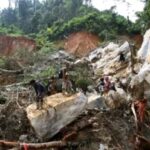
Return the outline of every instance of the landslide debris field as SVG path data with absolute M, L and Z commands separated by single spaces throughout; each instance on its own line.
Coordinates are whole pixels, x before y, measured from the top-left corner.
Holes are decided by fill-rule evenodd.
M 30 150 L 35 149 L 45 150 L 54 149 L 99 150 L 150 150 L 150 105 L 149 101 L 150 95 L 149 65 L 147 65 L 149 59 L 145 59 L 145 61 L 137 61 L 135 65 L 135 70 L 136 74 L 132 73 L 130 58 L 131 48 L 130 44 L 126 40 L 120 44 L 111 42 L 104 45 L 96 49 L 95 48 L 97 41 L 96 36 L 94 42 L 91 53 L 89 49 L 85 53 L 85 46 L 83 53 L 78 51 L 82 49 L 78 48 L 75 50 L 71 50 L 68 44 L 69 52 L 77 54 L 80 53 L 80 58 L 61 50 L 46 57 L 45 59 L 30 66 L 19 67 L 15 70 L 0 69 L 1 82 L 0 103 L 0 149 L 5 150 L 9 149 L 13 150 L 20 149 Z M 65 96 L 62 96 L 62 102 L 57 98 L 61 95 L 57 93 L 47 98 L 44 105 L 48 106 L 42 110 L 35 110 L 35 91 L 27 84 L 32 78 L 42 82 L 48 79 L 44 77 L 40 78 L 38 75 L 45 71 L 49 66 L 58 67 L 62 67 L 67 64 L 71 66 L 68 70 L 69 77 L 74 80 L 85 79 L 88 83 L 85 88 L 79 82 L 75 82 L 77 89 L 75 97 L 71 99 L 69 96 L 67 98 L 72 100 L 65 102 Z M 138 99 L 141 91 L 144 93 L 144 97 L 148 100 L 146 106 L 141 105 L 143 111 L 138 113 L 144 115 L 141 130 L 137 129 L 136 124 L 135 117 L 131 109 L 133 101 Z M 107 93 L 101 94 L 97 89 L 100 78 L 105 76 L 108 76 L 111 82 L 115 84 L 116 91 L 111 90 Z M 118 85 L 117 79 L 119 78 L 125 82 L 127 88 L 124 89 Z M 143 54 L 145 43 L 150 41 L 144 41 L 139 52 L 139 57 Z M 119 59 L 120 53 L 125 54 L 125 61 L 120 63 Z M 147 56 L 145 53 L 144 57 L 148 57 L 149 52 L 147 48 Z M 51 135 L 52 129 L 55 133 L 52 137 Z M 55 104 L 56 112 L 53 108 Z M 52 103 L 52 98 L 54 104 L 48 105 Z M 29 111 L 31 107 L 33 112 Z M 23 63 L 21 60 L 18 64 Z M 81 44 L 77 44 L 79 48 Z M 83 91 L 87 91 L 83 95 Z M 81 92 L 82 87 L 84 90 Z M 53 73 L 57 75 L 57 72 Z M 26 78 L 27 76 L 31 78 Z

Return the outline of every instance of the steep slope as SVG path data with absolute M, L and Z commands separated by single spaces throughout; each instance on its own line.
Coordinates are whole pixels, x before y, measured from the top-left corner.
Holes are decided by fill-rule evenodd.
M 9 55 L 16 51 L 17 50 L 23 49 L 27 49 L 29 51 L 33 51 L 31 50 L 35 49 L 36 45 L 34 40 L 26 38 L 27 37 L 18 37 L 4 36 L 0 36 L 0 54 L 3 55 Z
M 74 33 L 70 35 L 66 41 L 65 46 L 66 47 L 64 47 L 66 51 L 70 53 L 80 57 L 85 56 L 88 54 L 98 46 L 99 40 L 98 36 L 92 34 L 87 32 L 76 32 L 78 33 Z

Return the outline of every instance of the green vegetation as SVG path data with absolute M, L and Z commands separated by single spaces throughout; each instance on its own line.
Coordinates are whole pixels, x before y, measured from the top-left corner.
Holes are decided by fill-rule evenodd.
M 123 17 L 111 11 L 104 11 L 102 12 L 98 12 L 90 13 L 81 17 L 76 17 L 67 22 L 63 22 L 61 21 L 56 23 L 50 28 L 48 29 L 52 32 L 49 32 L 49 38 L 51 39 L 55 39 L 62 38 L 68 35 L 73 32 L 82 31 L 87 31 L 98 35 L 103 39 L 110 38 L 115 38 L 116 35 L 120 34 L 124 34 L 133 33 L 133 28 L 134 30 L 136 29 L 132 27 L 135 25 Z
M 52 66 L 47 67 L 44 71 L 43 71 L 39 74 L 37 75 L 43 78 L 46 77 L 44 78 L 54 76 L 56 73 L 56 69 Z
M 87 91 L 89 85 L 91 85 L 91 81 L 84 78 L 82 78 L 78 79 L 75 83 L 77 88 L 78 87 L 80 88 L 84 91 Z
M 148 26 L 149 12 L 149 1 L 146 1 L 147 4 L 144 12 L 139 14 L 139 16 L 147 16 L 140 19 L 137 23 L 133 23 L 127 19 L 119 15 L 114 12 L 114 7 L 108 10 L 101 12 L 91 6 L 91 0 L 46 0 L 42 1 L 36 0 L 15 0 L 15 8 L 12 8 L 11 5 L 7 8 L 2 10 L 0 14 L 0 34 L 8 34 L 17 35 L 26 34 L 30 37 L 36 39 L 37 43 L 39 49 L 43 47 L 49 47 L 49 41 L 63 38 L 67 36 L 71 33 L 78 31 L 86 31 L 94 33 L 98 35 L 101 39 L 108 40 L 114 39 L 117 35 L 128 34 L 133 34 L 140 33 L 142 25 Z
M 136 23 L 136 25 L 140 27 L 142 32 L 144 32 L 148 29 L 150 28 L 150 0 L 144 0 L 145 2 L 145 6 L 143 11 L 141 12 L 137 12 L 137 15 L 139 18 Z
M 0 26 L 0 35 L 8 35 L 8 34 L 12 36 L 19 36 L 23 34 L 23 32 L 17 27 L 13 25 L 6 27 Z

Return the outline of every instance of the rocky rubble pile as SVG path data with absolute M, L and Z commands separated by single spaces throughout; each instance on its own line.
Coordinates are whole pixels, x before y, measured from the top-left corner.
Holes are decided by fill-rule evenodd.
M 148 45 L 149 47 L 149 30 L 146 34 L 143 44 L 138 55 L 138 61 L 135 66 L 135 72 L 138 74 L 132 74 L 131 63 L 131 49 L 130 44 L 126 41 L 121 45 L 114 43 L 109 43 L 106 47 L 102 48 L 103 47 L 98 48 L 85 57 L 78 59 L 67 53 L 62 51 L 60 51 L 51 56 L 43 64 L 39 65 L 39 68 L 34 67 L 33 70 L 36 73 L 40 72 L 53 62 L 57 64 L 69 64 L 71 67 L 70 75 L 74 70 L 76 73 L 79 68 L 81 72 L 80 76 L 83 75 L 83 68 L 87 70 L 87 76 L 91 79 L 92 83 L 87 89 L 86 95 L 80 94 L 84 96 L 77 96 L 76 98 L 64 97 L 64 95 L 58 94 L 51 96 L 45 103 L 46 107 L 42 110 L 35 110 L 35 104 L 23 105 L 23 109 L 19 108 L 15 101 L 9 102 L 1 107 L 0 126 L 0 133 L 1 139 L 8 139 L 12 140 L 12 134 L 16 131 L 15 141 L 20 139 L 23 141 L 31 141 L 38 142 L 39 140 L 43 141 L 51 139 L 56 140 L 61 140 L 69 134 L 75 131 L 75 137 L 68 141 L 90 141 L 90 145 L 88 148 L 87 144 L 81 148 L 77 149 L 82 149 L 102 150 L 104 146 L 107 149 L 119 149 L 124 150 L 129 149 L 133 149 L 134 145 L 134 134 L 136 134 L 133 114 L 130 107 L 131 101 L 139 97 L 140 93 L 144 91 L 144 95 L 148 100 L 150 96 L 150 78 L 149 74 L 150 70 Z M 111 82 L 115 84 L 115 90 L 110 90 L 102 95 L 95 90 L 100 78 L 106 76 L 110 78 Z M 126 85 L 131 88 L 126 89 L 126 90 L 117 85 L 117 78 L 124 80 Z M 123 53 L 125 57 L 125 61 L 121 62 L 119 59 L 121 53 Z M 80 127 L 87 123 L 92 123 L 84 129 Z M 142 134 L 149 133 L 149 129 L 146 128 L 147 131 Z M 25 99 L 28 99 L 26 94 L 23 104 L 25 103 Z M 56 107 L 56 111 L 54 114 L 54 109 L 51 108 Z M 96 117 L 93 123 L 93 117 Z M 33 137 L 30 139 L 27 137 Z

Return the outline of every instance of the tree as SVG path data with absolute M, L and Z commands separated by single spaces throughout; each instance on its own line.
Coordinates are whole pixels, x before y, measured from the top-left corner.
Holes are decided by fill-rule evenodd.
M 150 29 L 150 0 L 145 0 L 145 6 L 143 12 L 140 12 L 136 13 L 139 18 L 136 23 L 142 28 L 143 32 L 145 32 L 149 27 Z
M 3 9 L 1 13 L 1 23 L 5 26 L 15 25 L 17 23 L 17 19 L 16 12 L 15 10 L 11 8 L 6 8 L 8 9 Z

